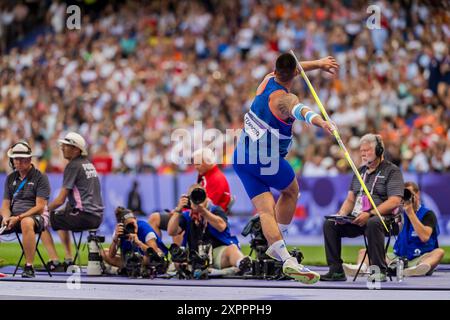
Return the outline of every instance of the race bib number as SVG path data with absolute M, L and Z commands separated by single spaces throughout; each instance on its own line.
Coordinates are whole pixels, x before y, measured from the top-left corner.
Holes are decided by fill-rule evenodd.
M 248 113 L 244 115 L 244 127 L 245 131 L 250 138 L 254 142 L 260 139 L 267 131 L 267 129 L 261 128 L 258 124 L 253 121 Z

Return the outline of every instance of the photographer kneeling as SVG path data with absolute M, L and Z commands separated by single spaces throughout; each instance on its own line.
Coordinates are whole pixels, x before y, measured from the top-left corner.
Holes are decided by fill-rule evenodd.
M 153 249 L 160 259 L 164 260 L 168 252 L 168 250 L 157 234 L 146 221 L 138 220 L 130 210 L 120 207 L 118 207 L 115 211 L 117 222 L 111 245 L 108 249 L 102 250 L 101 254 L 104 261 L 112 266 L 120 268 L 126 267 L 126 261 L 127 254 L 131 254 L 136 253 L 143 256 L 143 261 L 144 265 L 148 265 L 150 261 L 147 253 L 149 248 Z M 118 254 L 118 250 L 120 247 L 120 254 Z
M 186 246 L 189 251 L 189 258 L 193 254 L 202 251 L 201 245 L 211 245 L 212 249 L 212 267 L 216 269 L 222 269 L 236 266 L 241 274 L 251 269 L 251 258 L 243 255 L 238 246 L 239 244 L 237 238 L 231 235 L 226 215 L 222 208 L 218 206 L 212 205 L 206 195 L 205 189 L 200 184 L 193 184 L 189 190 L 189 196 L 185 195 L 182 196 L 169 221 L 168 228 L 168 232 L 170 236 L 175 236 L 180 234 L 184 231 L 183 241 L 182 246 Z
M 404 202 L 403 207 L 404 211 L 403 216 L 403 226 L 394 245 L 394 250 L 393 254 L 387 254 L 387 261 L 388 265 L 396 261 L 400 258 L 406 258 L 404 273 L 405 276 L 420 276 L 431 275 L 436 267 L 442 259 L 445 253 L 443 249 L 439 248 L 438 243 L 439 228 L 434 212 L 422 205 L 420 199 L 420 191 L 418 185 L 413 182 L 405 182 Z M 343 266 L 347 275 L 353 275 L 359 266 L 345 264 Z M 366 250 L 362 249 L 359 253 L 358 265 L 364 256 Z M 365 261 L 361 269 L 364 272 L 367 268 L 368 261 Z

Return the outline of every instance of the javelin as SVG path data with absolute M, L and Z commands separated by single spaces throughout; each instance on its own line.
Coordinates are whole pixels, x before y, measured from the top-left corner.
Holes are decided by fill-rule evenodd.
M 344 154 L 347 161 L 350 165 L 352 169 L 359 181 L 363 189 L 374 209 L 376 213 L 380 219 L 387 232 L 389 231 L 378 209 L 359 172 L 351 158 L 348 151 L 345 146 L 339 134 L 335 125 L 333 125 L 333 130 L 332 132 Z M 291 55 L 295 58 L 296 62 L 301 74 L 314 98 L 322 114 L 327 122 L 332 123 L 326 111 L 314 89 L 293 50 L 290 50 Z

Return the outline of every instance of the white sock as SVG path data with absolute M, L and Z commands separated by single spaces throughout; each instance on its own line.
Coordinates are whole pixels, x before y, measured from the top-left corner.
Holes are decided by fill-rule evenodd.
M 286 246 L 284 240 L 279 240 L 275 242 L 268 248 L 267 252 L 273 252 L 276 254 L 272 255 L 276 258 L 279 258 L 279 260 L 283 261 L 283 262 L 288 259 L 292 257 L 291 256 L 288 251 Z
M 288 234 L 288 230 L 289 224 L 284 224 L 278 223 L 278 226 L 280 231 L 283 238 L 284 239 Z

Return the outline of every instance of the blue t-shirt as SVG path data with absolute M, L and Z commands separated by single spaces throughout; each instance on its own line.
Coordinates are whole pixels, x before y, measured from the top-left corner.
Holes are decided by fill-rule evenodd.
M 161 239 L 151 226 L 146 221 L 138 220 L 137 223 L 138 229 L 137 234 L 138 238 L 141 242 L 146 243 L 151 239 L 155 239 L 156 242 L 159 248 L 163 251 L 166 256 L 168 252 L 167 248 L 164 244 Z M 122 253 L 132 250 L 132 243 L 128 240 L 121 240 L 120 248 Z M 135 245 L 135 251 L 143 254 L 142 250 Z

